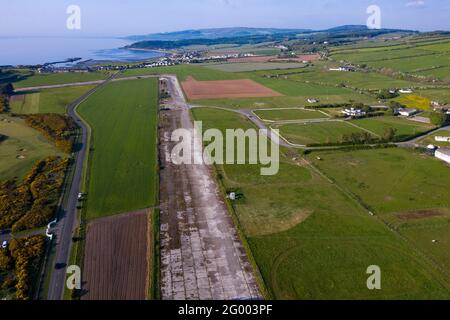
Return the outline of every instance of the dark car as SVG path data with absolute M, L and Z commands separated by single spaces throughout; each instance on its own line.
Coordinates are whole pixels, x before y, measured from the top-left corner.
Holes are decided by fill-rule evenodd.
M 65 268 L 66 266 L 66 264 L 64 263 L 56 263 L 55 265 L 55 269 L 59 270 Z

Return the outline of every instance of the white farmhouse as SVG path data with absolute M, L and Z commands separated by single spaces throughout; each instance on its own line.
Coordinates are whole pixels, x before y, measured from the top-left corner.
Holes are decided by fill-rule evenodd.
M 400 88 L 399 93 L 405 94 L 409 94 L 413 93 L 413 90 L 411 89 L 401 89 Z
M 450 164 L 450 149 L 448 148 L 439 148 L 435 153 L 435 157 L 446 162 Z

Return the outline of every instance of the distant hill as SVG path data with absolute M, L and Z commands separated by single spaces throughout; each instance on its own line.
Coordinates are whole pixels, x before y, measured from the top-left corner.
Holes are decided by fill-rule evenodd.
M 266 42 L 279 42 L 292 40 L 296 40 L 300 38 L 316 41 L 342 42 L 367 37 L 374 37 L 395 32 L 401 32 L 406 34 L 417 33 L 415 31 L 392 29 L 381 29 L 377 30 L 369 29 L 364 25 L 346 25 L 324 30 L 292 29 L 260 28 L 224 28 L 193 30 L 180 31 L 176 32 L 152 34 L 141 36 L 131 36 L 126 39 L 137 41 L 126 48 L 143 49 L 175 49 L 188 46 L 197 45 L 205 45 L 234 44 L 238 45 L 255 44 Z
M 238 37 L 263 36 L 281 34 L 286 34 L 308 32 L 312 30 L 300 29 L 287 29 L 265 28 L 232 27 L 234 28 L 217 28 L 193 30 L 176 31 L 176 32 L 159 33 L 144 35 L 134 35 L 125 38 L 134 41 L 176 41 L 181 40 L 204 39 L 234 38 Z

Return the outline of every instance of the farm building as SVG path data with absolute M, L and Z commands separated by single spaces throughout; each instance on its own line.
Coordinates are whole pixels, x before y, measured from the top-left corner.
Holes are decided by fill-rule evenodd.
M 404 116 L 409 117 L 417 113 L 417 110 L 415 109 L 401 108 L 397 110 L 400 115 Z
M 409 94 L 413 93 L 413 90 L 411 89 L 401 89 L 400 88 L 399 93 L 405 94 Z
M 435 151 L 435 157 L 446 162 L 450 164 L 450 149 L 448 148 L 441 148 Z
M 360 109 L 356 109 L 352 107 L 352 108 L 349 109 L 347 108 L 342 111 L 345 115 L 353 117 L 357 117 L 366 115 L 366 112 L 365 112 Z
M 320 101 L 316 99 L 308 99 L 307 101 L 310 103 L 317 103 Z
M 343 66 L 336 68 L 329 68 L 329 71 L 333 71 L 348 72 L 353 70 L 352 68 L 348 67 L 341 67 Z
M 438 136 L 436 136 L 435 139 L 435 141 L 442 142 L 450 142 L 450 137 Z

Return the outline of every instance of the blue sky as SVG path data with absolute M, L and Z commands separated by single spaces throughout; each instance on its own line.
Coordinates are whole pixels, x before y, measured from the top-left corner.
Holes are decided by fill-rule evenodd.
M 240 26 L 255 27 L 303 28 L 320 29 L 346 24 L 365 24 L 368 16 L 365 11 L 369 5 L 375 4 L 380 6 L 382 15 L 382 27 L 391 28 L 402 28 L 426 31 L 435 30 L 450 30 L 450 0 L 280 0 L 110 0 L 0 0 L 2 15 L 0 22 L 0 36 L 34 35 L 105 36 L 117 36 L 172 31 L 187 29 Z M 66 25 L 67 16 L 66 9 L 71 4 L 79 5 L 82 11 L 82 29 L 75 31 L 67 30 Z

